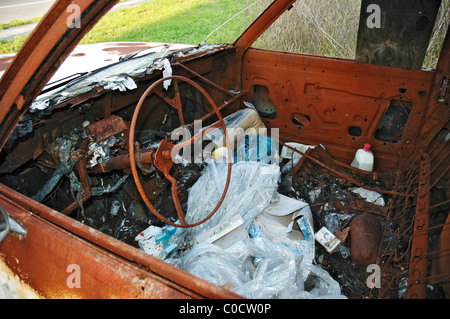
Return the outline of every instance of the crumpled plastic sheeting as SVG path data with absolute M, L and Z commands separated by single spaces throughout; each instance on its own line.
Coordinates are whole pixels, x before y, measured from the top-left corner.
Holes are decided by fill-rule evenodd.
M 92 72 L 75 80 L 58 90 L 54 91 L 38 96 L 31 106 L 30 111 L 32 112 L 46 108 L 59 103 L 65 100 L 90 91 L 97 87 L 103 87 L 107 90 L 118 90 L 122 91 L 135 89 L 137 87 L 132 77 L 141 77 L 145 75 L 153 73 L 154 70 L 162 70 L 167 60 L 173 53 L 169 51 L 157 52 L 123 61 L 117 63 L 101 69 Z
M 221 223 L 238 214 L 243 217 L 247 231 L 256 216 L 266 209 L 272 198 L 277 193 L 280 170 L 278 165 L 259 162 L 238 162 L 233 165 L 228 192 L 218 211 L 207 222 L 192 228 L 178 228 L 170 239 L 171 243 L 187 249 L 182 252 L 177 252 L 165 261 L 194 275 L 219 286 L 233 287 L 232 291 L 247 298 L 267 299 L 272 298 L 288 299 L 323 298 L 346 298 L 341 292 L 340 285 L 324 269 L 303 260 L 303 256 L 280 243 L 261 237 L 243 239 L 225 249 L 217 245 L 206 243 L 199 244 L 195 241 L 196 235 Z M 228 166 L 210 161 L 206 169 L 190 190 L 186 218 L 187 223 L 193 223 L 207 216 L 217 204 L 225 185 Z
M 353 192 L 359 195 L 367 201 L 367 202 L 372 203 L 376 205 L 382 206 L 386 205 L 383 197 L 382 194 L 378 193 L 374 191 L 368 190 L 360 187 L 358 188 L 354 187 L 356 188 L 351 188 L 352 192 Z
M 251 279 L 248 272 L 245 271 L 245 266 L 241 261 L 231 254 L 218 246 L 213 244 L 200 244 L 195 246 L 187 252 L 185 256 L 174 262 L 175 265 L 184 270 L 205 280 L 220 286 L 222 286 L 228 283 L 236 287 L 243 284 Z
M 259 162 L 240 162 L 233 164 L 229 186 L 225 198 L 217 211 L 211 218 L 201 225 L 184 230 L 194 238 L 196 234 L 213 227 L 229 219 L 239 213 L 244 220 L 244 224 L 247 230 L 255 217 L 269 205 L 272 197 L 277 191 L 280 174 L 280 167 L 276 164 L 267 164 Z M 213 161 L 209 161 L 206 171 L 202 175 L 192 187 L 189 192 L 187 213 L 185 217 L 187 223 L 194 223 L 206 217 L 217 205 L 225 187 L 228 167 L 227 164 L 217 164 Z M 176 233 L 174 238 L 180 242 L 185 241 L 186 234 L 182 230 Z
M 107 90 L 118 90 L 122 92 L 123 92 L 127 90 L 132 90 L 137 88 L 137 86 L 133 79 L 132 79 L 128 76 L 125 75 L 121 76 L 113 76 L 109 78 L 104 80 L 104 89 Z
M 32 198 L 37 201 L 40 202 L 53 190 L 63 176 L 71 173 L 75 162 L 71 162 L 70 157 L 70 151 L 74 142 L 73 140 L 69 139 L 62 139 L 60 147 L 60 160 L 57 167 L 52 176 Z
M 172 70 L 170 61 L 168 59 L 164 59 L 163 62 L 163 78 L 172 76 Z M 165 90 L 169 90 L 168 89 L 171 83 L 171 80 L 166 80 L 163 82 L 163 86 Z
M 271 242 L 264 238 L 253 238 L 240 241 L 225 250 L 213 244 L 202 244 L 196 245 L 181 258 L 174 262 L 176 266 L 219 286 L 230 284 L 234 287 L 232 291 L 247 298 L 265 299 L 322 298 L 330 298 L 334 299 L 345 298 L 341 293 L 340 286 L 326 271 L 319 267 L 311 264 L 301 264 L 302 256 L 293 252 L 283 245 Z M 308 292 L 305 288 L 305 281 L 308 277 Z
M 206 46 L 199 46 L 185 52 L 176 52 L 164 49 L 160 51 L 152 52 L 147 54 L 134 56 L 130 58 L 99 69 L 79 78 L 74 80 L 60 89 L 38 96 L 31 106 L 30 111 L 32 112 L 45 109 L 53 106 L 69 98 L 88 92 L 97 87 L 103 86 L 106 89 L 123 91 L 127 89 L 131 90 L 137 87 L 132 78 L 136 78 L 151 74 L 156 70 L 161 70 L 165 73 L 164 77 L 171 75 L 170 63 L 173 58 L 184 57 L 193 54 L 210 51 L 212 53 L 227 48 L 223 45 L 208 45 Z M 165 81 L 164 86 L 170 85 L 170 81 Z

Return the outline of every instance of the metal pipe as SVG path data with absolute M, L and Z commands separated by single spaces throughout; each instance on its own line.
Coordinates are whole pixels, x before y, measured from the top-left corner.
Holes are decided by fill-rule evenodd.
M 129 154 L 124 154 L 113 157 L 104 163 L 98 163 L 95 167 L 91 169 L 93 173 L 104 173 L 109 172 L 115 170 L 119 170 L 126 169 L 131 167 L 130 161 Z M 153 156 L 154 152 L 152 149 L 147 152 L 140 152 L 136 154 L 137 158 L 139 155 L 138 161 L 142 164 L 153 164 Z

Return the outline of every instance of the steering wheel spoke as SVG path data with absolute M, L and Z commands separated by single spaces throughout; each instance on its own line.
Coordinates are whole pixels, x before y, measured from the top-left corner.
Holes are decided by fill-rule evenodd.
M 219 110 L 210 96 L 202 87 L 190 79 L 182 76 L 170 76 L 159 80 L 153 83 L 144 93 L 141 97 L 135 109 L 130 127 L 129 144 L 129 155 L 132 173 L 137 188 L 144 202 L 147 206 L 159 219 L 168 224 L 178 227 L 193 227 L 205 222 L 214 215 L 221 205 L 226 195 L 230 181 L 232 164 L 231 159 L 231 148 L 225 124 Z M 179 82 L 185 82 L 200 91 L 213 108 L 219 120 L 216 123 L 196 134 L 188 140 L 175 145 L 167 140 L 162 140 L 157 150 L 154 155 L 153 164 L 157 170 L 161 172 L 167 180 L 171 182 L 171 191 L 172 197 L 179 220 L 179 223 L 175 223 L 162 216 L 153 206 L 145 193 L 139 178 L 135 156 L 135 129 L 138 116 L 141 108 L 146 97 L 152 93 L 156 94 L 165 100 L 168 104 L 177 109 L 181 125 L 184 125 L 184 120 L 182 110 Z M 222 127 L 224 134 L 226 143 L 228 158 L 228 169 L 225 187 L 221 197 L 216 206 L 206 217 L 199 221 L 189 224 L 182 209 L 178 193 L 179 193 L 177 181 L 170 173 L 173 166 L 173 154 L 177 154 L 180 149 L 195 142 L 210 130 L 218 127 Z M 170 98 L 157 88 L 166 80 L 172 80 L 174 91 L 174 97 Z
M 155 93 L 168 104 L 172 107 L 176 109 L 177 109 L 178 115 L 180 122 L 181 125 L 185 125 L 182 110 L 182 105 L 181 100 L 178 83 L 178 79 L 176 78 L 172 80 L 172 84 L 174 89 L 174 97 L 169 97 L 167 93 L 163 88 L 160 90 L 155 90 L 154 94 Z

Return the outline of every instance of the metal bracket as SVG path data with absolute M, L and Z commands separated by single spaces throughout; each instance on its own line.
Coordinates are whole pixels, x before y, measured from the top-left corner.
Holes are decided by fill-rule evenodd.
M 443 77 L 440 88 L 439 93 L 437 100 L 438 103 L 444 103 L 445 99 L 448 92 L 450 83 L 450 79 L 446 77 Z

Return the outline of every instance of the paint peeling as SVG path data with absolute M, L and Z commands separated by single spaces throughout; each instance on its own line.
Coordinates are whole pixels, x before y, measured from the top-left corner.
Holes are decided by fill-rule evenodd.
M 30 111 L 42 110 L 60 103 L 66 100 L 91 91 L 96 88 L 102 87 L 105 90 L 117 90 L 121 91 L 132 90 L 136 88 L 136 84 L 132 78 L 137 78 L 151 74 L 156 70 L 162 70 L 164 67 L 164 59 L 170 58 L 173 54 L 171 51 L 165 51 L 163 52 L 156 52 L 122 61 L 92 72 L 86 75 L 74 80 L 65 86 L 59 89 L 37 97 L 31 106 Z

